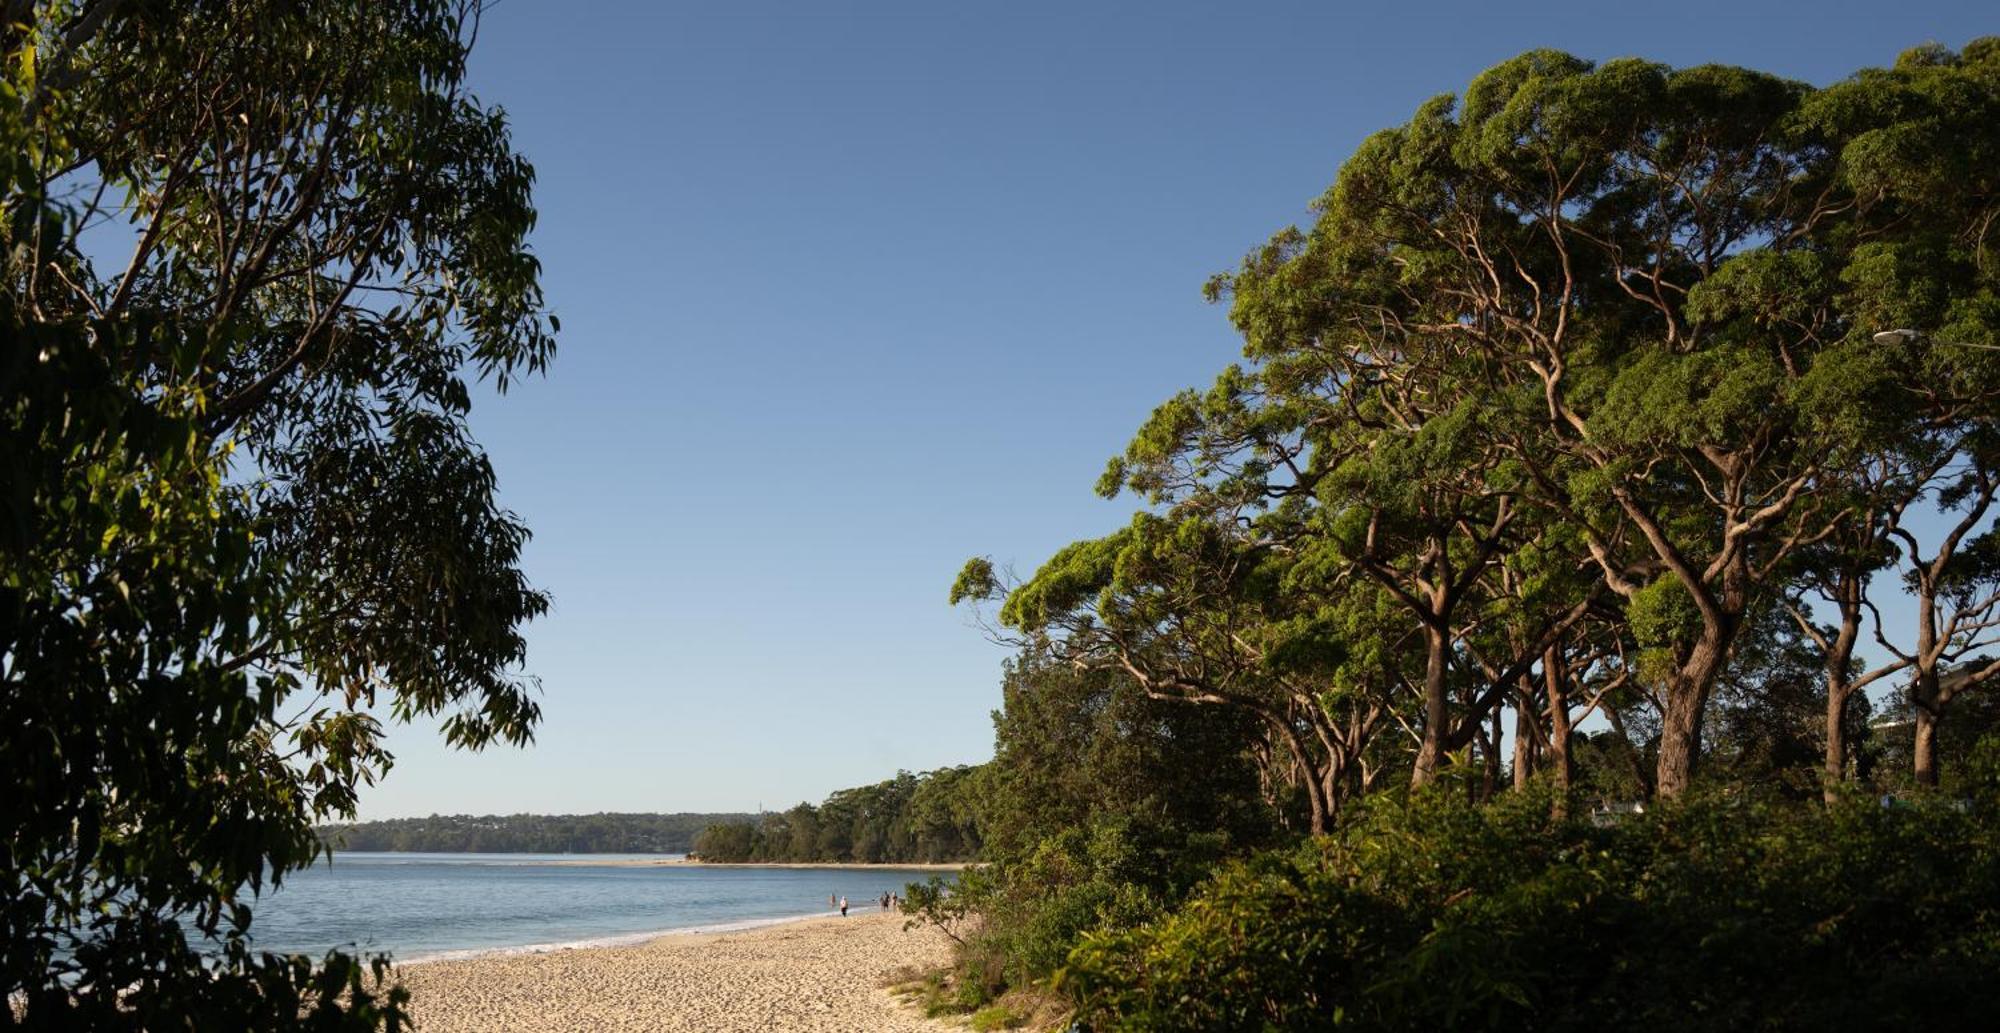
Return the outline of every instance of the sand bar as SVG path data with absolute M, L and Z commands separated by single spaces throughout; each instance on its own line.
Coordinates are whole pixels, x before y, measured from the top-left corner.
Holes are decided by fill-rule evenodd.
M 885 975 L 903 966 L 940 963 L 948 956 L 949 941 L 935 929 L 903 930 L 904 916 L 871 912 L 843 918 L 816 918 L 730 933 L 670 935 L 636 946 L 572 949 L 530 954 L 501 954 L 401 966 L 398 974 L 410 991 L 419 1033 L 510 1031 L 733 1031 L 933 1033 L 963 1029 L 925 1018 L 895 1000 L 881 985 Z

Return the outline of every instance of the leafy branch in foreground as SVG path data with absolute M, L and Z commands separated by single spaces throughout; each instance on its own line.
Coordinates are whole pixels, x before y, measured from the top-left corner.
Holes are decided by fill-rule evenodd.
M 973 901 L 980 899 L 978 887 L 981 877 L 975 867 L 948 881 L 941 876 L 932 876 L 924 882 L 906 884 L 903 894 L 903 911 L 912 916 L 903 925 L 906 930 L 925 926 L 934 927 L 963 948 L 966 942 L 963 934 L 978 920 Z
M 517 569 L 526 528 L 495 503 L 493 470 L 467 429 L 472 374 L 504 386 L 545 366 L 554 344 L 529 250 L 531 167 L 511 150 L 505 118 L 462 90 L 478 6 L 456 1 L 141 4 L 90 0 L 13 5 L 0 33 L 0 661 L 0 762 L 12 789 L 1 813 L 0 986 L 30 1028 L 398 1028 L 404 1004 L 380 963 L 261 955 L 251 939 L 254 897 L 321 855 L 315 822 L 352 813 L 356 790 L 388 770 L 378 716 L 440 715 L 452 744 L 526 743 L 539 716 L 520 627 L 548 607 Z

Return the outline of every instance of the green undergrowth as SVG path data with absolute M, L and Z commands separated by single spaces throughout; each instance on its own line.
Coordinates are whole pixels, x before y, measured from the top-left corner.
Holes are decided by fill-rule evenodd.
M 1741 791 L 1713 791 L 1614 822 L 1552 817 L 1549 796 L 1524 792 L 1479 807 L 1439 794 L 1374 802 L 1339 834 L 1230 864 L 1183 905 L 1153 921 L 1086 932 L 1055 980 L 1089 1030 L 1541 1029 L 1782 1030 L 2000 1028 L 2000 936 L 2000 749 L 1987 749 L 1980 779 L 1967 796 L 1881 800 L 1856 796 L 1831 807 L 1783 801 Z
M 1077 943 L 1091 932 L 1130 928 L 1160 917 L 1225 855 L 1226 838 L 1165 837 L 1123 819 L 1103 821 L 1051 835 L 1023 857 L 961 872 L 955 881 L 936 879 L 906 888 L 906 900 L 914 920 L 942 928 L 959 942 L 952 965 L 931 975 L 925 1005 L 932 1014 L 981 1014 L 998 1000 L 1011 1003 L 1012 1011 L 1042 1022 L 1067 1009 L 1049 987 L 1049 976 L 1062 966 Z

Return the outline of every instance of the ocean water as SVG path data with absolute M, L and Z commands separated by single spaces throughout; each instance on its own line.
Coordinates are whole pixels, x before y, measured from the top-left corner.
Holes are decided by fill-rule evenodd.
M 610 864 L 622 860 L 659 860 L 657 855 L 423 854 L 339 852 L 330 863 L 288 875 L 282 886 L 255 903 L 251 937 L 256 950 L 318 954 L 337 946 L 391 954 L 401 962 L 505 950 L 538 950 L 639 941 L 665 931 L 736 928 L 829 913 L 828 894 L 846 895 L 857 912 L 879 911 L 878 897 L 935 873 L 908 869 L 784 869 Z

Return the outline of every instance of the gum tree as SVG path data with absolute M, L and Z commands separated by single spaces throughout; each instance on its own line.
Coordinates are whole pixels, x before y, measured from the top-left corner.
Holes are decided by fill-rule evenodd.
M 1600 66 L 1548 51 L 1528 53 L 1482 74 L 1464 94 L 1427 103 L 1408 124 L 1373 136 L 1344 167 L 1310 231 L 1286 230 L 1224 282 L 1250 355 L 1293 396 L 1316 397 L 1366 419 L 1374 396 L 1421 387 L 1426 405 L 1448 398 L 1454 383 L 1493 410 L 1475 433 L 1507 456 L 1519 503 L 1562 525 L 1609 592 L 1622 599 L 1643 647 L 1638 666 L 1663 709 L 1657 790 L 1672 796 L 1692 778 L 1708 701 L 1747 617 L 1769 597 L 1789 560 L 1833 534 L 1849 515 L 1820 489 L 1836 465 L 1866 455 L 1912 423 L 1921 400 L 1897 389 L 1902 354 L 1876 343 L 1885 254 L 1918 238 L 1897 181 L 1869 165 L 1868 133 L 1906 128 L 1929 113 L 1897 107 L 1834 118 L 1810 88 L 1748 70 L 1617 61 Z M 1946 69 L 1961 92 L 1984 97 L 1993 47 L 1975 43 L 1963 56 L 1920 55 L 1910 63 Z M 1958 333 L 1991 335 L 1991 320 L 1963 284 L 1955 290 Z M 1964 119 L 1962 137 L 1928 136 L 1924 145 L 1977 151 L 1993 131 Z
M 1995 422 L 2000 413 L 2000 193 L 2000 38 L 1975 40 L 1958 53 L 1934 46 L 1909 51 L 1890 69 L 1868 69 L 1814 97 L 1804 116 L 1812 131 L 1840 145 L 1837 184 L 1852 200 L 1852 210 L 1834 220 L 1826 236 L 1847 258 L 1836 303 L 1852 325 L 1864 329 L 1915 328 L 1914 332 L 1882 334 L 1878 359 L 1893 369 L 1866 412 L 1889 430 L 1872 436 L 1866 460 L 1841 480 L 1840 487 L 1873 496 L 1870 519 L 1889 551 L 1887 570 L 1915 600 L 1913 627 L 1875 627 L 1878 643 L 1911 674 L 1908 690 L 1915 712 L 1914 774 L 1919 784 L 1936 784 L 1936 730 L 1953 698 L 1997 673 L 1982 651 L 1992 644 L 1996 582 L 1991 508 L 2000 471 Z M 1936 533 L 1924 533 L 1925 513 L 1935 514 Z
M 1568 686 L 1624 684 L 1659 710 L 1654 790 L 1675 796 L 1693 779 L 1711 698 L 1749 624 L 1808 589 L 1826 594 L 1841 623 L 1830 632 L 1804 621 L 1826 660 L 1829 780 L 1841 769 L 1840 728 L 1854 692 L 1898 667 L 1850 673 L 1867 580 L 1902 537 L 1900 507 L 1961 504 L 1964 464 L 1984 462 L 1995 408 L 1991 354 L 1930 342 L 1994 343 L 2000 315 L 1992 286 L 1999 46 L 1983 39 L 1959 54 L 1928 48 L 1824 91 L 1742 68 L 1586 61 L 1550 50 L 1520 55 L 1364 143 L 1320 200 L 1310 229 L 1285 229 L 1209 289 L 1229 298 L 1247 362 L 1227 369 L 1208 393 L 1185 392 L 1158 409 L 1098 485 L 1107 496 L 1129 488 L 1153 508 L 1125 536 L 1072 546 L 1012 596 L 1002 615 L 1073 618 L 1057 642 L 1104 642 L 1143 628 L 1146 657 L 1199 657 L 1214 672 L 1246 603 L 1268 622 L 1341 609 L 1363 580 L 1403 609 L 1404 629 L 1343 636 L 1348 654 L 1394 642 L 1383 688 L 1408 687 L 1419 703 L 1412 782 L 1429 781 L 1445 754 L 1495 734 L 1484 726 L 1511 698 L 1519 716 Z M 1972 649 L 1966 633 L 1985 629 L 1983 574 L 1942 554 L 1924 556 L 1911 580 L 1920 598 L 1938 599 L 1949 581 L 1965 620 L 1929 619 L 1907 648 L 1920 710 L 1940 714 L 1951 692 L 1924 670 Z M 1258 554 L 1204 567 L 1199 548 L 1150 565 L 1126 562 L 1149 519 L 1202 536 L 1225 535 Z M 1285 567 L 1252 601 L 1234 593 L 1269 561 Z M 1267 677 L 1269 662 L 1247 649 L 1227 669 Z M 1946 545 L 1973 541 L 1985 505 Z M 1892 326 L 1927 330 L 1878 341 Z
M 258 955 L 247 940 L 255 894 L 318 857 L 315 822 L 352 813 L 356 789 L 388 769 L 371 706 L 401 718 L 440 714 L 451 743 L 527 742 L 538 717 L 520 627 L 547 607 L 517 566 L 526 530 L 494 502 L 494 473 L 465 425 L 475 375 L 502 386 L 544 367 L 554 347 L 527 238 L 532 170 L 511 148 L 504 116 L 464 93 L 465 56 L 477 29 L 474 4 L 431 0 L 395 4 L 220 2 L 163 5 L 88 0 L 11 6 L 0 34 L 4 267 L 0 267 L 5 444 L 0 463 L 0 755 L 13 788 L 4 814 L 7 899 L 0 971 L 22 1022 L 43 1028 L 329 1028 L 400 1023 L 400 1003 L 340 952 L 319 960 Z
M 1116 671 L 1153 700 L 1224 709 L 1254 717 L 1269 736 L 1272 766 L 1306 795 L 1311 830 L 1325 831 L 1347 798 L 1373 780 L 1368 748 L 1389 719 L 1390 697 L 1382 678 L 1351 663 L 1346 638 L 1361 614 L 1291 590 L 1300 569 L 1286 550 L 1267 540 L 1245 538 L 1238 527 L 1203 514 L 1170 518 L 1142 512 L 1124 530 L 1064 548 L 1022 585 L 1002 586 L 986 560 L 971 560 L 952 589 L 952 603 L 1005 597 L 997 617 L 1031 653 L 1084 669 Z

